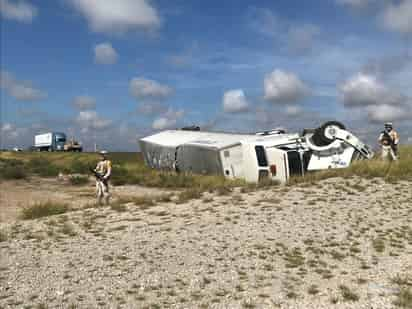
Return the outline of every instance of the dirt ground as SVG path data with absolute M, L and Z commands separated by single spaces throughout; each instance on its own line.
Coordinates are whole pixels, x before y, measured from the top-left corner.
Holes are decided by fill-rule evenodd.
M 91 178 L 88 185 L 78 186 L 69 185 L 68 179 L 31 177 L 29 180 L 7 181 L 0 182 L 0 222 L 8 222 L 19 219 L 21 208 L 31 206 L 36 203 L 40 203 L 50 201 L 56 201 L 65 203 L 76 209 L 80 209 L 89 204 L 95 203 L 95 184 Z M 112 196 L 115 198 L 126 196 L 145 196 L 158 195 L 167 191 L 154 188 L 150 188 L 138 186 L 129 186 L 111 187 Z
M 75 188 L 55 180 L 35 179 L 29 182 L 4 182 L 0 184 L 1 199 L 0 246 L 0 308 L 369 308 L 412 308 L 408 298 L 412 281 L 412 182 L 390 184 L 378 179 L 353 179 L 329 179 L 313 185 L 307 184 L 291 187 L 277 187 L 254 191 L 237 190 L 224 195 L 205 193 L 200 199 L 183 202 L 161 201 L 154 205 L 137 204 L 131 200 L 120 207 L 81 208 L 94 200 L 92 184 Z M 80 209 L 61 215 L 25 221 L 18 219 L 19 209 L 25 205 L 48 199 L 65 201 Z M 112 191 L 114 196 L 156 196 L 166 191 L 135 186 L 119 186 Z

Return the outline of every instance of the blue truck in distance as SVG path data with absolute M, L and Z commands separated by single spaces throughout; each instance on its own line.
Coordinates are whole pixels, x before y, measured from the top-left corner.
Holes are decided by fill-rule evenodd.
M 68 141 L 65 133 L 59 132 L 49 132 L 47 133 L 35 135 L 34 140 L 34 149 L 38 151 L 74 151 L 81 152 L 82 148 L 81 144 L 72 139 Z

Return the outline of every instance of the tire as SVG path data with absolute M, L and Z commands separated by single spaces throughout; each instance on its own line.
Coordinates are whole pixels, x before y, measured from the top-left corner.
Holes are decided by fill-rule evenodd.
M 315 132 L 311 138 L 312 142 L 317 146 L 326 146 L 332 143 L 334 140 L 327 137 L 325 134 L 327 127 L 331 126 L 335 126 L 341 129 L 346 129 L 346 128 L 341 122 L 335 121 L 328 121 L 315 130 Z

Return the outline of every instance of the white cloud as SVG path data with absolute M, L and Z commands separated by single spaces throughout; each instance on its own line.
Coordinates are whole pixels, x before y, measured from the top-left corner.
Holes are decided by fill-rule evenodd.
M 166 106 L 161 102 L 154 101 L 152 102 L 143 102 L 140 104 L 139 105 L 137 111 L 142 114 L 147 115 L 152 115 L 162 113 L 167 111 L 167 106 Z
M 287 106 L 285 111 L 286 113 L 286 115 L 291 116 L 297 116 L 301 114 L 302 112 L 302 108 L 298 106 L 294 105 L 289 105 L 291 106 Z
M 294 26 L 290 28 L 288 33 L 289 41 L 289 46 L 292 51 L 298 51 L 296 52 L 306 51 L 312 48 L 315 38 L 320 34 L 320 30 L 317 26 L 308 24 L 301 26 Z
M 176 120 L 174 119 L 169 119 L 165 117 L 159 117 L 154 120 L 152 126 L 153 129 L 162 130 L 171 127 L 176 124 Z
M 0 14 L 5 18 L 18 21 L 20 22 L 31 23 L 33 19 L 37 16 L 37 8 L 32 5 L 24 0 L 14 1 L 14 2 L 7 0 L 0 0 Z
M 234 89 L 236 90 L 230 90 L 225 92 L 223 98 L 223 103 L 222 101 L 224 111 L 230 113 L 244 112 L 245 111 L 249 108 L 249 105 L 243 90 L 239 89 Z
M 94 51 L 95 58 L 95 62 L 99 64 L 104 64 L 108 65 L 117 63 L 118 55 L 115 49 L 113 48 L 111 43 L 105 42 L 107 43 L 102 43 L 95 46 Z
M 4 137 L 4 140 L 9 141 L 15 140 L 17 138 L 23 133 L 24 129 L 20 128 L 18 128 L 14 125 L 10 123 L 5 123 L 1 126 L 0 127 L 0 134 L 1 134 L 0 138 Z
M 76 119 L 76 121 L 80 126 L 83 133 L 87 132 L 91 129 L 93 129 L 102 130 L 107 128 L 112 124 L 112 120 L 102 118 L 98 115 L 96 111 L 92 110 L 83 110 L 85 111 L 80 111 Z
M 161 22 L 157 10 L 146 0 L 118 0 L 114 1 L 90 0 L 70 0 L 75 8 L 86 18 L 91 29 L 96 32 L 109 33 L 122 33 L 133 30 L 154 30 L 158 28 Z
M 392 4 L 387 7 L 384 12 L 383 17 L 383 21 L 385 26 L 390 30 L 398 32 L 405 34 L 412 34 L 412 0 L 403 0 L 396 4 Z
M 172 94 L 173 90 L 169 87 L 161 84 L 156 81 L 148 79 L 142 78 L 133 78 L 130 82 L 129 86 L 129 90 L 131 95 L 138 99 L 155 99 L 159 100 L 168 98 Z
M 90 110 L 96 107 L 96 100 L 94 97 L 88 96 L 78 96 L 73 100 L 72 104 L 77 108 L 80 110 Z
M 372 75 L 370 75 L 363 73 L 358 73 L 350 78 L 344 83 L 340 87 L 341 96 L 345 107 L 352 108 L 361 108 L 360 111 L 365 111 L 369 121 L 373 123 L 389 121 L 398 121 L 412 119 L 412 101 L 409 97 L 391 89 Z
M 401 104 L 405 97 L 400 94 L 390 90 L 381 82 L 377 80 L 374 76 L 362 73 L 358 73 L 347 80 L 340 86 L 340 90 L 344 105 L 349 107 L 375 105 L 380 105 L 384 104 L 388 105 L 397 104 Z
M 285 103 L 296 102 L 304 97 L 309 94 L 309 89 L 295 74 L 282 71 L 277 69 L 270 73 L 265 76 L 264 83 L 264 96 L 265 100 L 275 103 Z
M 184 114 L 183 110 L 174 111 L 174 110 L 170 108 L 165 114 L 155 119 L 152 124 L 152 128 L 156 130 L 161 130 L 168 129 L 173 127 L 177 125 L 178 120 L 182 118 Z
M 43 99 L 48 96 L 46 93 L 41 91 L 37 89 L 32 86 L 31 82 L 27 81 L 20 81 L 16 80 L 14 76 L 10 73 L 6 71 L 0 71 L 0 89 L 4 89 L 8 94 L 14 98 L 19 101 L 34 101 Z
M 385 105 L 372 106 L 368 106 L 367 109 L 368 117 L 370 121 L 375 122 L 397 121 L 401 120 L 412 119 L 412 115 L 411 111 L 412 107 L 411 105 L 408 109 L 406 106 L 396 106 L 384 104 Z

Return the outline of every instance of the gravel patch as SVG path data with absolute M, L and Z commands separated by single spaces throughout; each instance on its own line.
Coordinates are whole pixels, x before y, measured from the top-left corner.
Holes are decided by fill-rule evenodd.
M 397 275 L 412 279 L 412 187 L 410 182 L 388 184 L 380 180 L 348 179 L 330 179 L 314 185 L 305 184 L 294 187 L 279 187 L 243 193 L 239 190 L 223 196 L 207 193 L 200 199 L 181 204 L 159 202 L 154 206 L 143 208 L 130 202 L 125 205 L 127 210 L 120 212 L 107 207 L 86 209 L 36 220 L 0 223 L 0 308 L 44 307 L 49 308 L 370 308 L 394 308 L 399 288 L 394 279 Z

